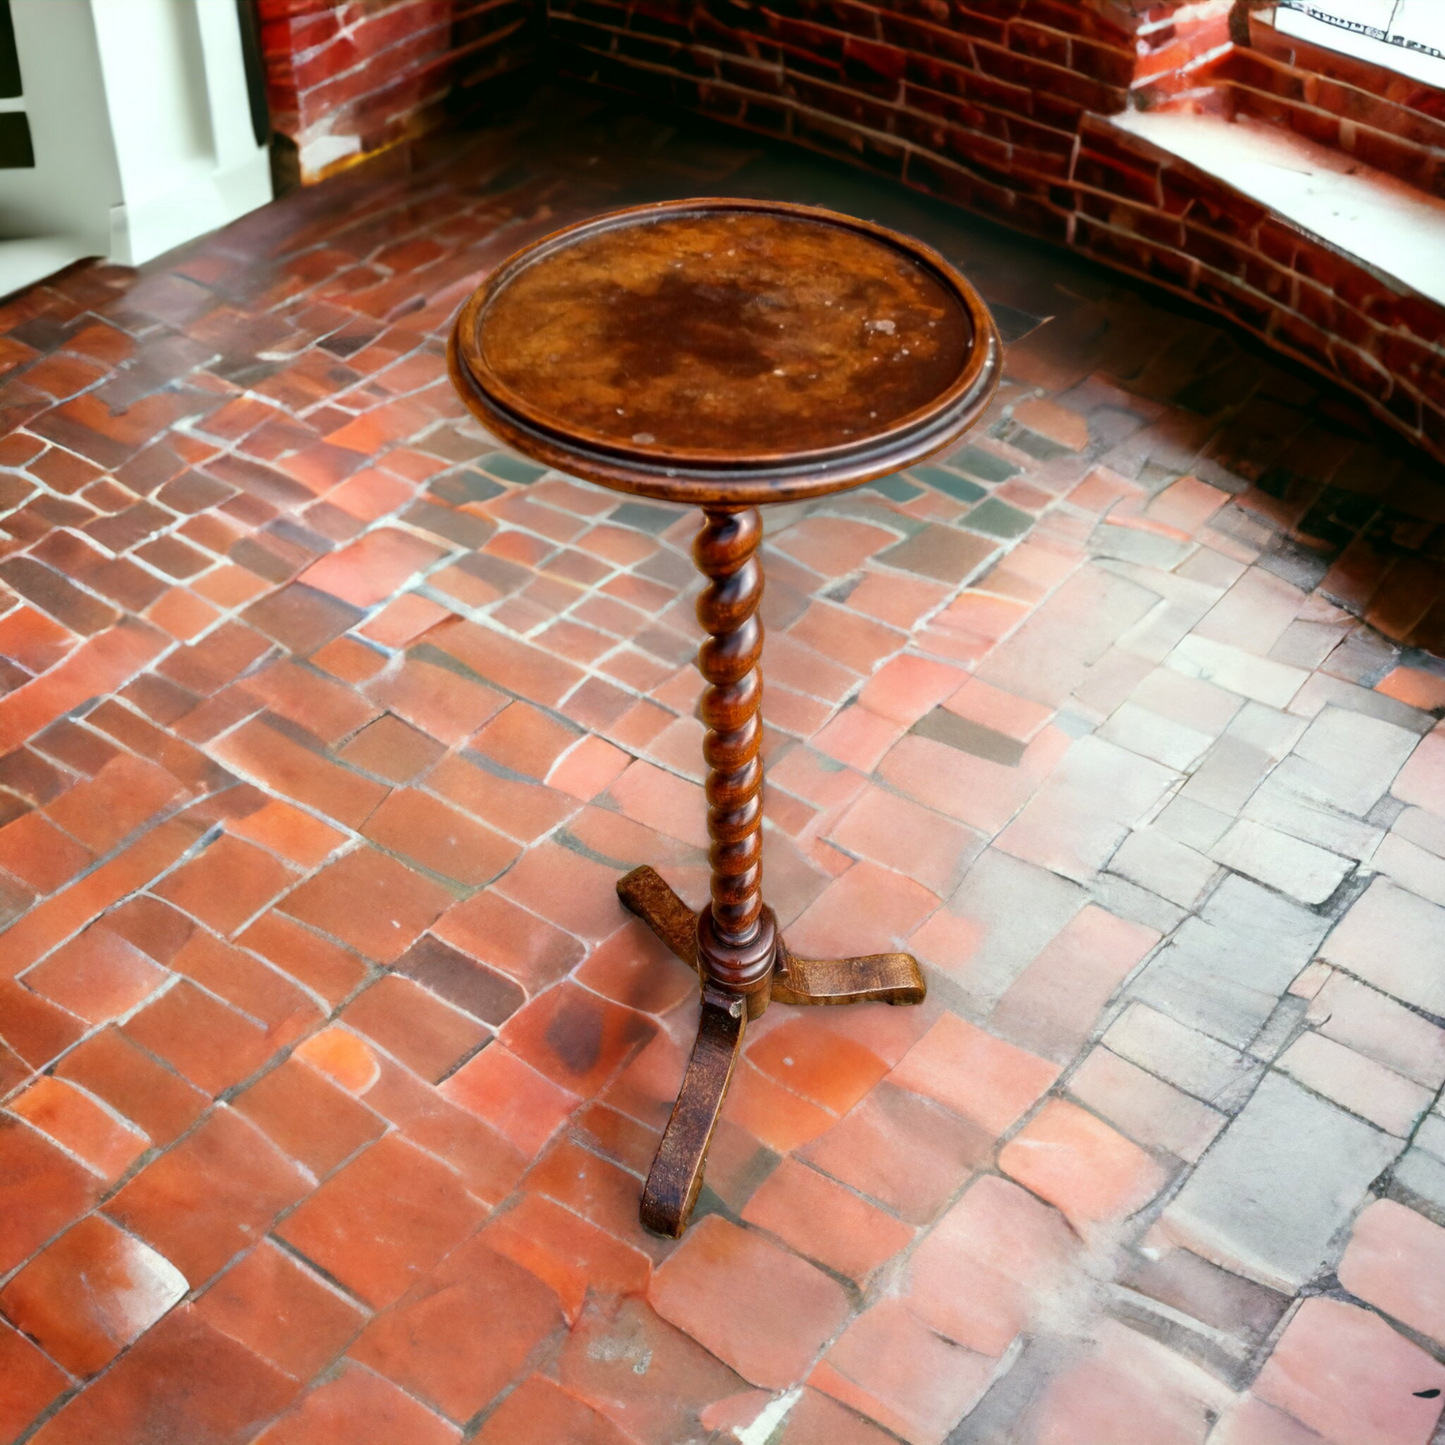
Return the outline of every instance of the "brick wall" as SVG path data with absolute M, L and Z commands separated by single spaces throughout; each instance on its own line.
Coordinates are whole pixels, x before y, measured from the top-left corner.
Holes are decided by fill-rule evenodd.
M 525 64 L 535 57 L 540 18 L 534 0 L 257 0 L 267 72 L 268 96 L 283 178 L 309 182 L 376 150 L 429 129 L 474 102 L 483 83 Z
M 1134 102 L 1180 109 L 1245 110 L 1353 150 L 1363 160 L 1439 192 L 1445 98 L 1413 81 L 1278 37 L 1229 0 L 1129 4 L 1106 0 L 578 0 L 548 0 L 552 52 L 565 73 L 657 98 L 841 157 L 1194 298 L 1344 384 L 1415 442 L 1445 461 L 1445 308 L 1398 287 L 1189 164 L 1111 125 L 1107 119 Z
M 534 58 L 544 2 L 551 53 L 566 74 L 662 100 L 838 156 L 1201 301 L 1348 387 L 1419 445 L 1445 461 L 1445 308 L 1400 288 L 1194 167 L 1109 124 L 1127 105 L 1250 115 L 1339 149 L 1435 195 L 1445 197 L 1445 95 L 1408 78 L 1283 36 L 1247 15 L 1261 0 L 260 0 L 274 125 L 294 151 L 298 177 L 309 180 L 433 124 L 487 89 L 483 83 Z
M 1252 23 L 1249 47 L 1235 47 L 1207 67 L 1207 79 L 1227 96 L 1229 112 L 1250 114 L 1357 157 L 1363 163 L 1393 175 L 1426 192 L 1445 199 L 1445 94 L 1413 79 L 1278 33 L 1271 26 Z

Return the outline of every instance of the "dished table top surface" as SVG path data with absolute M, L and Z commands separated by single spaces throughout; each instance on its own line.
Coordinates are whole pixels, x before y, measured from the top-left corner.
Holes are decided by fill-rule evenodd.
M 936 253 L 907 237 L 829 212 L 763 202 L 706 199 L 621 211 L 555 234 L 504 263 L 463 308 L 453 340 L 453 371 L 460 391 L 483 422 L 518 449 L 608 485 L 684 501 L 706 500 L 699 489 L 721 490 L 721 500 L 758 501 L 836 490 L 907 464 L 957 436 L 975 417 L 993 387 L 998 342 L 986 309 L 966 281 Z

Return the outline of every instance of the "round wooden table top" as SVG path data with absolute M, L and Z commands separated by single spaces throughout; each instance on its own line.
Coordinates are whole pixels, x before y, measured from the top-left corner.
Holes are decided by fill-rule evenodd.
M 622 491 L 691 504 L 746 505 L 826 494 L 899 470 L 953 443 L 979 417 L 997 382 L 1000 344 L 987 308 L 962 275 L 923 243 L 869 223 L 819 209 L 761 201 L 704 198 L 622 210 L 558 231 L 511 257 L 473 294 L 458 317 L 448 350 L 453 382 L 474 415 L 501 440 L 549 465 Z

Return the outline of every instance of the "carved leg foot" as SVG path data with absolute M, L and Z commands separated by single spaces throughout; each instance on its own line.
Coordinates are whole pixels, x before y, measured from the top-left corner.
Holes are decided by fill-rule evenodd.
M 901 952 L 832 960 L 797 959 L 780 940 L 777 962 L 771 985 L 771 999 L 775 1002 L 794 1005 L 840 1005 L 874 1000 L 895 1005 L 912 1005 L 922 1003 L 927 989 L 916 959 Z
M 743 1039 L 746 1022 L 746 1001 L 704 991 L 698 1035 L 682 1085 L 644 1189 L 640 1212 L 642 1225 L 659 1234 L 677 1239 L 686 1229 L 702 1184 L 707 1151 Z
M 644 865 L 634 869 L 619 880 L 616 886 L 619 898 L 625 907 L 642 919 L 677 956 L 693 968 L 697 968 L 696 915 L 652 867 Z

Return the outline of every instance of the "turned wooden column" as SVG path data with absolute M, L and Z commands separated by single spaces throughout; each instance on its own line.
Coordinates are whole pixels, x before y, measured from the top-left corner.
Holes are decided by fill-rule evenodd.
M 698 620 L 709 636 L 699 649 L 698 666 L 708 684 L 701 701 L 701 717 L 708 729 L 702 750 L 710 771 L 706 783 L 711 870 L 710 905 L 698 915 L 698 956 L 708 982 L 726 994 L 747 998 L 749 1017 L 756 1017 L 765 1008 L 776 943 L 772 914 L 763 908 L 761 880 L 762 767 L 760 762 L 763 624 L 758 616 L 764 581 L 755 555 L 763 529 L 757 508 L 708 509 L 692 550 L 697 567 L 710 580 L 695 604 Z

